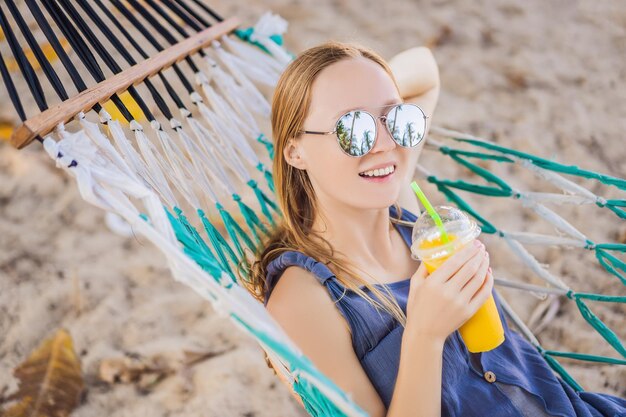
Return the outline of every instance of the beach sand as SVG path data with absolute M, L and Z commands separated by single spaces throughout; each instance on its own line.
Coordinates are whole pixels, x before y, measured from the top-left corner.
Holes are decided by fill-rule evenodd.
M 73 416 L 153 416 L 307 416 L 266 364 L 259 344 L 214 312 L 209 302 L 173 280 L 160 253 L 140 236 L 122 237 L 113 233 L 104 223 L 104 212 L 81 200 L 74 181 L 57 169 L 38 143 L 20 152 L 1 142 L 0 153 L 0 391 L 13 392 L 17 382 L 10 373 L 47 336 L 60 326 L 69 329 L 85 375 L 88 392 Z M 626 115 L 626 7 L 621 1 L 474 1 L 347 1 L 225 0 L 210 3 L 224 16 L 239 15 L 247 28 L 267 9 L 279 14 L 290 22 L 284 43 L 294 53 L 329 39 L 361 42 L 388 58 L 405 49 L 421 45 L 431 46 L 440 68 L 442 89 L 433 124 L 492 139 L 502 145 L 616 176 L 626 177 Z M 599 267 L 592 253 L 538 248 L 529 249 L 575 290 L 623 296 L 625 287 Z M 546 349 L 619 357 L 617 353 L 583 320 L 574 303 L 564 298 L 556 317 L 536 334 Z M 502 229 L 555 233 L 554 229 L 512 201 L 469 197 L 478 210 Z M 594 241 L 626 241 L 625 223 L 604 209 L 569 207 L 556 209 Z M 626 368 L 562 359 L 561 363 L 586 390 L 626 396 Z M 496 277 L 539 283 L 497 238 L 485 235 Z M 155 366 L 164 379 L 153 385 L 150 381 L 107 383 L 100 376 L 123 359 L 128 367 L 141 361 L 139 357 Z M 589 302 L 591 309 L 625 341 L 624 305 Z M 500 292 L 525 321 L 541 301 L 529 294 L 500 288 Z M 435 173 L 460 178 L 469 174 L 433 152 L 424 152 L 420 161 Z M 519 189 L 552 190 L 519 168 L 488 166 L 509 177 Z M 620 192 L 590 181 L 582 183 L 606 198 L 620 198 Z M 15 120 L 7 99 L 0 106 L 2 120 Z M 438 203 L 445 201 L 427 183 L 424 190 Z M 191 365 L 184 365 L 196 355 L 209 356 Z

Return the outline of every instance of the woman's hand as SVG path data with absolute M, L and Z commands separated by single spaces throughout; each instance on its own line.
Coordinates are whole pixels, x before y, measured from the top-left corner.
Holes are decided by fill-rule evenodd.
M 429 275 L 423 262 L 411 278 L 407 306 L 407 322 L 405 330 L 421 337 L 427 337 L 439 342 L 443 343 L 449 334 L 455 331 L 479 309 L 491 294 L 493 286 L 493 278 L 489 265 L 489 256 L 482 242 L 474 240 L 442 263 L 440 267 Z

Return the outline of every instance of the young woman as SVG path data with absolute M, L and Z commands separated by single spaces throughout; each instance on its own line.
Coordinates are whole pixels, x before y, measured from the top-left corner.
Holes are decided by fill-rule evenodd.
M 285 219 L 251 266 L 252 290 L 264 302 L 269 313 L 317 367 L 373 417 L 426 416 L 626 416 L 626 401 L 615 396 L 587 392 L 577 393 L 553 373 L 536 349 L 508 327 L 493 285 L 488 253 L 478 239 L 450 258 L 428 278 L 424 267 L 409 256 L 410 233 L 418 208 L 409 186 L 439 94 L 438 67 L 427 48 L 413 48 L 397 58 L 406 70 L 409 64 L 413 77 L 397 81 L 388 64 L 375 52 L 354 44 L 330 42 L 305 50 L 289 65 L 276 86 L 272 104 L 272 126 L 275 149 L 273 166 L 277 197 Z M 468 352 L 457 330 L 493 293 L 504 324 L 506 341 L 493 350 L 478 355 Z

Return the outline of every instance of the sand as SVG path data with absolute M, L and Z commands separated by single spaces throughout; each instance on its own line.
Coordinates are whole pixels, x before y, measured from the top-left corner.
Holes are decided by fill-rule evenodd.
M 257 343 L 214 313 L 211 304 L 172 279 L 158 251 L 138 236 L 123 238 L 105 227 L 103 212 L 81 200 L 73 181 L 56 168 L 37 143 L 21 152 L 0 143 L 0 386 L 12 393 L 16 383 L 10 372 L 53 330 L 63 326 L 70 331 L 85 374 L 88 392 L 73 416 L 283 416 L 306 415 L 266 365 Z M 273 10 L 291 23 L 285 39 L 288 49 L 295 53 L 328 39 L 362 42 L 388 58 L 409 47 L 430 44 L 440 67 L 442 89 L 433 124 L 490 138 L 500 144 L 617 176 L 626 176 L 626 147 L 624 143 L 626 96 L 626 7 L 619 1 L 538 1 L 418 2 L 326 1 L 212 1 L 222 16 L 238 15 L 247 27 L 264 11 Z M 536 334 L 545 348 L 617 357 L 617 353 L 586 324 L 573 303 L 563 299 L 555 318 Z M 623 296 L 623 286 L 595 263 L 591 253 L 536 248 L 531 251 L 576 290 Z M 586 390 L 626 396 L 626 368 L 567 360 L 561 361 Z M 603 209 L 569 208 L 559 211 L 594 241 L 626 241 L 625 223 Z M 491 199 L 469 198 L 482 213 L 506 230 L 554 231 L 530 211 L 515 208 L 515 203 Z M 112 366 L 125 357 L 130 366 L 144 360 L 156 365 L 163 379 L 152 385 L 149 381 L 108 383 L 101 380 L 101 364 Z M 522 270 L 501 241 L 485 235 L 496 276 L 539 283 L 528 271 Z M 593 311 L 625 341 L 624 305 L 589 303 Z M 525 321 L 541 301 L 525 293 L 504 289 L 500 291 Z M 420 161 L 434 171 L 454 177 L 468 174 L 431 152 L 425 152 Z M 498 170 L 516 178 L 515 186 L 537 190 L 549 190 L 523 171 L 506 167 Z M 617 191 L 589 181 L 582 183 L 609 199 L 621 196 Z M 7 100 L 0 105 L 2 120 L 15 120 Z M 209 356 L 189 366 L 184 363 L 194 356 L 190 352 Z

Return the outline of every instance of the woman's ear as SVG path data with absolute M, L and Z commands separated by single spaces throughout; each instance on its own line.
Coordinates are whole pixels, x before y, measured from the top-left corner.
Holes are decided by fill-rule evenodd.
M 301 154 L 300 147 L 300 143 L 296 141 L 292 138 L 290 138 L 287 143 L 283 151 L 284 157 L 287 163 L 298 169 L 305 169 L 306 166 Z

